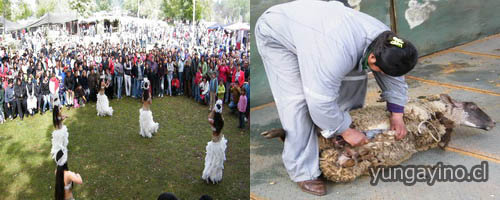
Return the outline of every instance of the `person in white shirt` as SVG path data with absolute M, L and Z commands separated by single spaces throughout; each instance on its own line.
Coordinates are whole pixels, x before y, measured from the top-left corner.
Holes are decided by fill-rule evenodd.
M 202 80 L 199 85 L 201 92 L 200 99 L 201 97 L 202 103 L 203 101 L 206 105 L 208 103 L 209 97 L 209 84 L 205 76 L 204 78 L 203 76 Z

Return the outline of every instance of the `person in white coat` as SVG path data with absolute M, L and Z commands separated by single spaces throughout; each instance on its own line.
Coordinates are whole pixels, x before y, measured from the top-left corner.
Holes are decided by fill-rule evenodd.
M 415 66 L 418 58 L 417 50 L 411 43 L 396 36 L 385 24 L 370 16 L 344 6 L 341 2 L 307 1 L 300 0 L 271 7 L 260 16 L 255 27 L 257 48 L 262 58 L 269 83 L 278 111 L 281 123 L 286 133 L 282 158 L 290 178 L 304 191 L 316 195 L 326 195 L 326 188 L 324 182 L 318 178 L 321 174 L 319 163 L 318 141 L 315 132 L 315 126 L 320 127 L 322 136 L 326 138 L 342 137 L 345 141 L 354 146 L 367 142 L 366 136 L 358 130 L 350 128 L 351 118 L 348 111 L 363 106 L 367 88 L 367 71 L 371 70 L 382 91 L 381 97 L 386 100 L 388 109 L 391 113 L 391 129 L 396 130 L 399 139 L 406 135 L 406 130 L 402 115 L 407 99 L 407 85 L 403 76 Z

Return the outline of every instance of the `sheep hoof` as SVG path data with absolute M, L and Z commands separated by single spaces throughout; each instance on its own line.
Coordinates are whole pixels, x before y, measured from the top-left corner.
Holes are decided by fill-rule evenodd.
M 274 129 L 267 131 L 261 133 L 261 135 L 268 139 L 276 138 L 279 137 L 283 142 L 285 139 L 285 130 L 280 128 L 281 129 Z

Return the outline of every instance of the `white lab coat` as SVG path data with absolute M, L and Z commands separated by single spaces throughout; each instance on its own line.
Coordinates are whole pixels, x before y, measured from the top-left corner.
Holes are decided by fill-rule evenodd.
M 381 33 L 390 29 L 385 24 L 368 15 L 346 7 L 341 3 L 337 2 L 311 1 L 300 0 L 270 7 L 258 20 L 255 27 L 257 47 L 262 58 L 273 95 L 275 100 L 282 125 L 287 134 L 282 157 L 286 168 L 293 181 L 301 181 L 314 179 L 321 174 L 319 168 L 317 136 L 314 131 L 314 124 L 324 131 L 320 133 L 327 139 L 346 130 L 352 122 L 348 111 L 363 106 L 366 93 L 367 75 L 361 64 L 362 58 L 369 44 Z M 375 79 L 383 91 L 382 96 L 388 102 L 404 106 L 407 100 L 407 87 L 404 77 L 392 77 L 374 71 Z

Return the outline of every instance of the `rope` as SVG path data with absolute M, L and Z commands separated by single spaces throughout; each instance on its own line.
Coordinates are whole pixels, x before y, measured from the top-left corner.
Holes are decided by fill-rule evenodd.
M 431 137 L 437 142 L 439 143 L 441 139 L 440 135 L 439 135 L 438 131 L 433 124 L 428 121 L 423 121 L 421 122 L 420 122 L 417 128 L 417 129 L 419 133 L 419 134 L 423 134 L 422 133 L 420 129 L 421 125 L 425 124 L 423 123 L 428 123 L 434 130 L 438 136 L 440 138 L 438 139 L 433 135 L 431 131 L 428 132 Z

